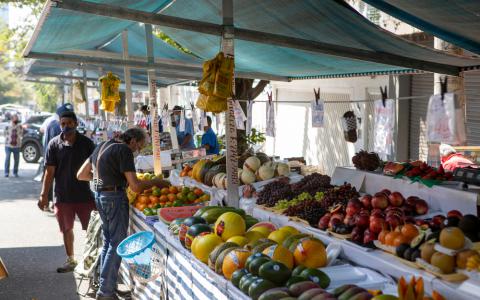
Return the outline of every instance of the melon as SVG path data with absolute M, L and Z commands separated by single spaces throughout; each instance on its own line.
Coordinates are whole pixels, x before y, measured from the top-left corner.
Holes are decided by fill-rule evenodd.
M 236 213 L 232 212 L 226 212 L 219 217 L 215 223 L 214 228 L 214 232 L 225 241 L 234 236 L 244 235 L 246 230 L 246 226 L 244 218 L 240 215 Z
M 214 176 L 213 181 L 213 185 L 218 188 L 225 189 L 227 188 L 227 174 L 222 172 Z
M 277 226 L 274 224 L 270 222 L 264 221 L 266 222 L 260 222 L 253 225 L 249 230 L 250 231 L 257 227 L 265 227 L 269 228 L 270 233 L 271 232 L 277 230 Z
M 298 242 L 294 251 L 294 259 L 296 265 L 302 265 L 308 268 L 318 268 L 325 267 L 327 263 L 327 255 L 325 247 L 321 241 L 316 239 L 310 238 L 303 238 Z
M 252 172 L 248 170 L 243 170 L 240 177 L 241 181 L 245 184 L 251 184 L 255 182 L 256 178 L 255 174 Z
M 244 236 L 234 236 L 230 238 L 225 242 L 229 242 L 234 243 L 241 247 L 242 247 L 248 243 L 250 241 Z
M 251 254 L 251 252 L 245 249 L 236 249 L 232 251 L 228 253 L 228 254 L 223 261 L 222 268 L 222 272 L 225 278 L 229 280 L 231 279 L 233 273 L 237 270 L 241 269 L 245 267 L 245 264 L 248 258 Z
M 184 206 L 180 207 L 166 207 L 158 209 L 158 215 L 160 220 L 165 223 L 168 224 L 177 219 L 181 219 L 190 217 L 194 215 L 202 206 Z
M 260 161 L 262 165 L 270 161 L 270 159 L 265 153 L 261 152 L 257 152 L 255 155 Z
M 257 177 L 260 181 L 263 181 L 268 180 L 274 177 L 274 168 L 271 167 L 266 165 L 263 165 L 258 169 L 256 173 Z
M 244 161 L 243 170 L 245 171 L 247 170 L 253 173 L 254 173 L 259 169 L 261 165 L 261 161 L 256 157 L 254 156 L 250 156 L 252 157 L 247 158 L 245 162 Z
M 286 267 L 287 266 L 291 271 L 294 265 L 294 258 L 292 253 L 286 248 L 280 245 L 273 245 L 269 247 L 265 249 L 264 249 L 262 253 L 270 257 L 272 260 L 283 263 Z
M 192 178 L 198 181 L 200 181 L 200 173 L 203 167 L 209 160 L 203 159 L 201 159 L 193 165 L 192 172 Z
M 209 170 L 213 167 L 214 167 L 214 163 L 213 162 L 208 160 L 201 167 L 199 172 L 198 175 L 197 181 L 201 183 L 205 183 L 205 177 Z
M 234 243 L 231 243 L 227 242 L 221 244 L 216 247 L 215 248 L 209 255 L 208 261 L 208 265 L 210 268 L 211 269 L 215 271 L 215 268 L 216 262 L 219 257 L 223 251 L 230 248 L 234 248 L 238 247 L 238 245 Z
M 199 217 L 187 217 L 182 223 L 180 227 L 178 237 L 181 244 L 185 247 L 185 240 L 187 232 L 192 225 L 197 224 L 206 224 L 206 222 L 203 218 Z
M 194 239 L 199 235 L 205 232 L 210 233 L 212 232 L 212 230 L 208 224 L 203 224 L 199 223 L 201 224 L 195 224 L 191 226 L 190 227 L 187 232 L 185 238 L 185 247 L 189 250 L 191 249 L 191 245 Z
M 290 173 L 290 166 L 288 164 L 284 163 L 279 163 L 276 165 L 275 172 L 276 176 L 288 176 Z
M 282 244 L 285 239 L 292 234 L 291 232 L 284 230 L 279 229 L 272 232 L 268 235 L 268 239 L 272 240 L 277 243 L 280 244 Z
M 205 174 L 203 183 L 208 186 L 213 186 L 213 177 L 219 173 L 225 173 L 226 171 L 226 165 L 222 164 L 214 166 Z
M 192 253 L 197 259 L 206 264 L 207 264 L 209 254 L 219 245 L 223 243 L 222 239 L 213 233 L 209 233 L 211 234 L 200 235 L 195 238 L 191 248 Z

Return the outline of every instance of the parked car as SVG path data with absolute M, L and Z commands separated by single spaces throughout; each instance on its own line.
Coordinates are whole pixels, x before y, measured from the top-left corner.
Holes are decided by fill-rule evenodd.
M 43 135 L 40 131 L 41 124 L 52 114 L 43 114 L 35 115 L 32 116 L 24 123 L 22 125 L 24 132 L 21 149 L 22 155 L 24 159 L 27 163 L 36 163 L 42 157 L 43 153 L 43 142 L 42 144 Z

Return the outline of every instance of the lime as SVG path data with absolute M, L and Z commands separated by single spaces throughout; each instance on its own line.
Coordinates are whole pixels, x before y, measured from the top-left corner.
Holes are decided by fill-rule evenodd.
M 157 197 L 161 195 L 161 191 L 160 189 L 155 187 L 156 188 L 153 188 L 152 194 L 153 196 L 157 196 Z
M 183 202 L 181 200 L 178 200 L 174 201 L 173 205 L 174 207 L 178 207 L 183 205 Z
M 183 187 L 182 192 L 184 195 L 188 195 L 190 193 L 190 189 L 187 187 Z
M 194 194 L 196 193 L 190 192 L 187 197 L 189 201 L 193 201 L 197 199 L 197 196 Z

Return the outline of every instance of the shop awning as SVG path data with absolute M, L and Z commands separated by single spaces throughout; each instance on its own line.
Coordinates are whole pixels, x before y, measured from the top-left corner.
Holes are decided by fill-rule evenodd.
M 434 71 L 447 74 L 457 74 L 464 69 L 480 66 L 480 60 L 449 55 L 416 45 L 387 32 L 368 21 L 341 0 L 309 1 L 276 0 L 254 1 L 235 1 L 234 13 L 236 69 L 238 76 L 265 78 L 272 76 L 291 79 L 333 77 L 414 72 L 416 70 Z M 222 23 L 221 10 L 221 0 L 195 0 L 159 1 L 98 0 L 94 2 L 65 0 L 58 2 L 47 3 L 40 25 L 25 52 L 27 57 L 51 58 L 61 54 L 72 55 L 72 51 L 118 49 L 120 32 L 142 21 L 159 25 L 162 31 L 204 60 L 211 58 L 219 51 L 220 33 L 215 30 Z M 189 64 L 185 71 L 198 72 L 200 65 L 199 60 L 175 49 L 169 58 L 161 54 L 155 57 L 170 59 L 180 64 Z M 193 26 L 177 26 L 158 21 L 163 16 L 170 16 L 194 21 Z M 141 43 L 134 55 L 144 56 L 144 49 Z M 206 32 L 200 24 L 205 24 L 214 31 Z M 195 62 L 199 63 L 195 70 L 187 68 Z M 62 59 L 75 59 L 64 55 Z M 200 25 L 195 27 L 195 20 Z
M 402 21 L 451 43 L 480 55 L 480 2 L 473 0 L 424 0 L 420 1 L 416 0 L 362 0 L 365 2 Z

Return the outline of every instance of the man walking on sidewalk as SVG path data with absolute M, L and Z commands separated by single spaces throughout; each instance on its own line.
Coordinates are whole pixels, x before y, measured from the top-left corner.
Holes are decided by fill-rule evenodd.
M 51 188 L 53 180 L 55 179 L 55 203 L 54 208 L 58 223 L 63 236 L 64 244 L 67 256 L 66 262 L 56 270 L 60 273 L 73 271 L 77 263 L 74 258 L 74 242 L 73 227 L 76 214 L 79 218 L 84 231 L 87 228 L 91 211 L 95 209 L 94 198 L 89 186 L 88 182 L 80 181 L 76 179 L 76 174 L 82 164 L 92 153 L 94 149 L 94 145 L 91 140 L 76 131 L 77 123 L 77 118 L 74 112 L 68 111 L 61 114 L 60 119 L 61 134 L 52 139 L 49 143 L 47 148 L 45 166 L 46 164 L 46 170 L 39 202 L 38 205 L 41 210 L 48 206 L 48 193 Z

